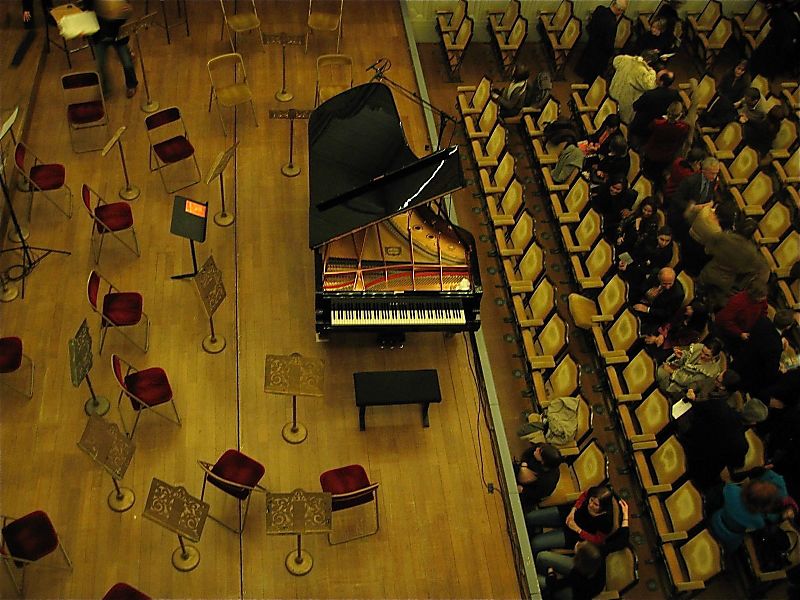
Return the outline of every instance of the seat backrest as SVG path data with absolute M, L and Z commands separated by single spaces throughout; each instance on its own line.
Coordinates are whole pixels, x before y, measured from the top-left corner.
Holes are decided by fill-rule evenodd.
M 795 124 L 787 118 L 786 118 L 781 121 L 780 126 L 772 145 L 772 149 L 777 150 L 787 150 L 797 141 L 797 129 Z
M 617 50 L 622 50 L 627 43 L 631 35 L 632 27 L 632 20 L 622 14 L 617 20 L 617 24 L 614 47 Z
M 497 187 L 506 188 L 514 176 L 516 162 L 514 157 L 510 151 L 506 150 L 494 172 L 493 179 Z
M 498 111 L 498 107 L 497 103 L 493 101 L 489 101 L 486 105 L 481 114 L 478 121 L 478 130 L 482 132 L 487 132 L 492 130 L 497 123 Z
M 643 349 L 637 354 L 623 370 L 622 374 L 629 393 L 635 393 L 642 394 L 653 385 L 655 378 L 655 368 L 653 358 Z
M 733 151 L 738 147 L 742 140 L 742 129 L 739 123 L 733 122 L 725 126 L 714 141 L 714 144 L 717 150 L 729 151 Z
M 326 22 L 332 22 L 327 19 L 335 19 L 338 27 L 338 22 L 341 18 L 343 6 L 343 0 L 309 0 L 308 16 L 310 21 L 315 22 L 311 18 L 312 14 L 316 17 L 320 15 L 324 18 L 326 18 Z M 466 5 L 466 0 L 460 0 L 459 4 Z
M 550 27 L 556 31 L 561 32 L 565 27 L 569 19 L 572 15 L 573 11 L 572 0 L 562 0 L 551 18 Z
M 760 171 L 750 182 L 742 194 L 747 205 L 752 206 L 763 206 L 772 198 L 774 191 L 773 179 L 764 171 Z
M 482 158 L 488 158 L 496 160 L 506 146 L 507 133 L 504 127 L 499 123 L 497 123 L 494 128 L 485 146 L 485 153 Z
M 709 46 L 713 48 L 720 48 L 726 44 L 731 35 L 732 31 L 731 21 L 724 18 L 718 21 L 712 32 L 708 37 Z
M 666 440 L 654 451 L 650 457 L 650 462 L 656 479 L 659 484 L 673 484 L 686 472 L 686 462 L 684 449 L 674 434 Z
M 501 204 L 503 214 L 513 216 L 517 214 L 523 203 L 523 191 L 522 184 L 514 177 L 502 197 Z
M 528 247 L 519 263 L 518 268 L 521 279 L 529 281 L 537 282 L 544 271 L 544 252 L 534 240 Z
M 112 354 L 111 360 L 112 366 L 112 370 L 117 381 L 121 388 L 127 391 L 127 387 L 125 381 L 125 376 L 123 372 L 123 366 L 120 358 L 117 354 Z
M 578 244 L 582 246 L 591 246 L 598 238 L 602 230 L 602 220 L 598 213 L 591 209 L 589 209 L 575 230 L 575 237 Z
M 708 29 L 712 28 L 719 18 L 721 14 L 721 6 L 719 0 L 709 0 L 702 11 L 697 18 L 697 22 L 700 26 Z
M 182 121 L 180 110 L 175 106 L 163 109 L 146 117 L 145 122 L 146 128 L 150 131 L 166 125 L 180 120 Z
M 586 258 L 584 265 L 589 276 L 602 279 L 609 271 L 613 262 L 613 248 L 603 239 L 601 239 L 594 247 Z
M 722 571 L 722 553 L 721 548 L 708 529 L 704 529 L 681 547 L 680 551 L 690 580 L 706 582 Z
M 614 322 L 608 330 L 607 334 L 614 350 L 628 351 L 638 339 L 639 335 L 639 322 L 635 315 L 630 311 L 627 308 Z
M 537 119 L 537 126 L 539 131 L 543 131 L 546 124 L 547 124 L 556 120 L 559 114 L 560 106 L 558 102 L 553 98 L 549 98 L 542 110 Z
M 604 99 L 593 119 L 593 125 L 595 130 L 599 130 L 606 118 L 610 115 L 618 113 L 618 105 L 616 101 L 609 96 Z
M 468 5 L 467 0 L 458 0 L 450 16 L 450 19 L 448 25 L 454 28 L 459 28 L 467 14 L 467 7 Z
M 469 17 L 465 17 L 460 26 L 456 34 L 455 43 L 457 45 L 466 47 L 471 39 L 473 34 L 473 20 Z
M 781 202 L 775 202 L 771 208 L 766 213 L 759 223 L 758 229 L 761 234 L 766 237 L 780 239 L 788 230 L 791 225 L 791 213 L 788 207 Z
M 499 23 L 503 25 L 506 25 L 510 23 L 514 23 L 515 19 L 519 16 L 520 12 L 520 0 L 510 0 L 506 6 L 504 11 L 500 18 Z
M 23 143 L 19 142 L 15 149 L 15 163 L 18 170 L 27 176 L 28 172 L 26 168 L 27 148 Z
M 91 190 L 87 184 L 82 184 L 81 194 L 85 207 L 92 216 L 94 214 L 91 205 Z
M 703 520 L 703 500 L 701 494 L 695 487 L 691 481 L 687 481 L 671 494 L 664 502 L 664 504 L 675 532 L 681 531 L 689 532 Z
M 580 370 L 577 364 L 570 354 L 566 354 L 547 378 L 547 383 L 551 386 L 553 397 L 568 396 L 572 395 L 579 387 Z
M 761 28 L 768 16 L 765 5 L 760 1 L 755 1 L 752 5 L 749 11 L 745 15 L 742 21 L 745 26 L 749 29 L 754 29 Z
M 212 58 L 208 61 L 207 66 L 212 85 L 216 89 L 221 89 L 236 84 L 247 84 L 247 79 L 243 61 L 241 54 L 237 53 L 227 53 Z
M 555 308 L 556 302 L 556 291 L 554 286 L 548 278 L 544 277 L 531 294 L 528 301 L 531 312 L 535 318 L 543 318 Z
M 637 406 L 634 412 L 638 422 L 641 433 L 648 433 L 656 435 L 663 430 L 666 425 L 670 422 L 670 404 L 660 390 L 656 389 L 643 401 Z
M 507 41 L 507 45 L 513 46 L 514 48 L 518 50 L 524 42 L 527 36 L 528 26 L 527 20 L 523 16 L 518 16 L 508 37 Z
M 589 106 L 599 106 L 600 104 L 606 96 L 607 92 L 607 81 L 599 75 L 591 84 L 584 97 L 585 104 Z
M 560 45 L 571 50 L 580 37 L 582 28 L 581 21 L 576 17 L 571 17 L 567 23 L 560 37 L 559 42 Z
M 600 310 L 600 314 L 612 316 L 616 316 L 626 302 L 627 296 L 627 285 L 618 274 L 615 274 L 603 288 L 598 295 L 597 300 Z
M 100 275 L 94 270 L 90 273 L 87 285 L 87 297 L 91 305 L 95 311 L 98 311 L 98 298 L 100 283 Z
M 574 461 L 572 467 L 578 481 L 578 488 L 584 491 L 590 487 L 600 485 L 608 480 L 608 460 L 603 450 L 600 446 L 597 440 L 592 440 Z
M 527 210 L 523 210 L 511 231 L 509 237 L 513 248 L 521 249 L 526 248 L 528 243 L 533 239 L 534 225 L 534 220 L 532 216 Z
M 472 97 L 469 103 L 469 106 L 474 109 L 483 110 L 491 95 L 491 81 L 488 77 L 484 76 L 476 87 Z
M 704 75 L 700 82 L 698 84 L 692 95 L 693 104 L 700 106 L 708 106 L 708 104 L 716 93 L 716 83 L 712 76 Z
M 581 177 L 578 177 L 568 192 L 564 200 L 565 206 L 569 212 L 580 214 L 588 203 L 589 197 L 589 186 L 587 181 Z
M 779 267 L 788 267 L 797 261 L 798 251 L 800 247 L 800 234 L 797 230 L 793 230 L 772 252 L 772 255 Z
M 635 552 L 629 546 L 607 555 L 605 562 L 606 578 L 605 591 L 612 592 L 616 592 L 616 596 L 609 594 L 609 597 L 618 597 L 638 583 L 639 578 L 638 573 L 638 562 Z
M 568 326 L 556 312 L 538 332 L 537 341 L 542 355 L 558 357 L 566 348 L 568 343 Z
M 750 87 L 756 88 L 760 93 L 762 98 L 765 98 L 769 96 L 771 92 L 769 80 L 760 74 L 754 77 L 751 82 Z
M 62 89 L 69 90 L 100 85 L 98 73 L 93 71 L 84 72 L 71 73 L 61 76 Z
M 760 30 L 754 40 L 754 46 L 755 48 L 759 47 L 765 38 L 769 35 L 771 29 L 771 25 L 768 21 Z
M 730 165 L 729 171 L 734 178 L 740 178 L 748 180 L 755 171 L 758 166 L 758 155 L 755 149 L 749 146 L 745 146 L 739 153 Z

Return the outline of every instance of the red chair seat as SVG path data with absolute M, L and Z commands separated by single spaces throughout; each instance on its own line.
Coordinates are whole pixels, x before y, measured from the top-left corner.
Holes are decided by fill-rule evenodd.
M 174 163 L 188 158 L 194 154 L 194 148 L 187 138 L 183 136 L 176 136 L 154 145 L 153 150 L 162 162 L 167 163 Z
M 334 495 L 345 494 L 368 487 L 370 482 L 366 472 L 361 465 L 355 464 L 327 471 L 320 475 L 320 483 L 323 491 Z M 333 501 L 333 510 L 338 510 L 366 503 L 372 500 L 372 496 L 366 496 L 360 498 L 342 501 Z
M 249 487 L 254 487 L 261 479 L 265 472 L 264 466 L 251 458 L 234 449 L 225 452 L 211 469 L 212 473 L 221 478 Z M 242 500 L 246 499 L 251 491 L 227 485 L 210 477 L 209 482 L 230 495 Z
M 129 585 L 123 582 L 120 582 L 111 587 L 101 600 L 150 600 L 150 597 Z
M 22 342 L 20 338 L 15 337 L 0 338 L 0 373 L 10 373 L 15 371 L 20 367 L 22 359 Z
M 120 326 L 125 326 L 134 325 L 140 321 L 142 315 L 143 301 L 141 294 L 134 292 L 107 293 L 103 299 L 103 314 L 113 325 Z M 101 326 L 110 326 L 104 319 Z
M 47 515 L 42 511 L 35 511 L 6 525 L 2 530 L 2 535 L 11 556 L 31 561 L 35 561 L 53 552 L 58 546 L 58 538 L 55 530 Z M 23 567 L 24 563 L 14 561 L 19 568 Z
M 131 209 L 129 205 L 123 202 L 118 202 L 114 203 L 100 205 L 95 209 L 94 213 L 98 220 L 102 222 L 106 229 L 113 231 L 120 231 L 130 228 L 133 224 L 133 218 Z M 102 232 L 100 225 L 96 224 L 98 230 Z
M 128 391 L 149 407 L 156 406 L 168 402 L 172 399 L 172 390 L 165 371 L 159 367 L 154 367 L 143 370 L 132 372 L 125 377 L 125 386 Z M 131 399 L 131 403 L 134 410 L 141 410 L 143 407 L 137 402 Z
M 99 121 L 103 119 L 105 115 L 103 103 L 100 101 L 91 101 L 71 104 L 67 108 L 67 114 L 69 122 L 74 125 L 83 125 Z
M 60 164 L 39 164 L 31 168 L 29 175 L 30 180 L 40 189 L 47 191 L 61 188 L 65 182 L 65 167 Z

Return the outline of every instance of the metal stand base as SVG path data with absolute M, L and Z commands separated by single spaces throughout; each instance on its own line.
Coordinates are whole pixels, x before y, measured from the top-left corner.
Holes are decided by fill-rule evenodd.
M 120 189 L 119 193 L 119 197 L 127 201 L 131 201 L 137 199 L 140 195 L 141 192 L 139 188 L 133 185 L 128 186 L 130 187 L 124 187 Z
M 292 163 L 287 163 L 281 167 L 282 174 L 288 177 L 294 177 L 298 175 L 301 171 L 300 167 Z
M 299 444 L 306 440 L 308 433 L 307 429 L 303 424 L 297 423 L 293 428 L 293 424 L 290 422 L 285 424 L 282 430 L 282 436 L 288 443 L 295 444 Z
M 108 504 L 112 511 L 117 512 L 124 512 L 130 509 L 133 505 L 135 501 L 135 494 L 130 488 L 120 487 L 118 494 L 116 490 L 112 490 L 108 497 Z
M 172 564 L 177 570 L 185 572 L 191 571 L 197 567 L 200 561 L 200 554 L 198 549 L 194 546 L 186 544 L 185 547 L 185 551 L 180 548 L 176 548 L 172 555 Z
M 15 243 L 22 243 L 23 240 L 27 240 L 30 236 L 30 232 L 28 228 L 24 226 L 20 226 L 19 230 L 22 236 L 18 235 L 16 230 L 13 227 L 7 236 L 10 242 L 11 241 Z
M 96 398 L 89 398 L 85 403 L 84 408 L 86 415 L 90 416 L 92 415 L 103 416 L 108 413 L 110 407 L 110 403 L 108 399 L 98 395 Z
M 298 555 L 296 551 L 293 551 L 288 554 L 285 561 L 286 569 L 292 574 L 298 576 L 304 575 L 310 572 L 313 566 L 313 558 L 307 551 L 302 550 L 298 559 Z
M 148 113 L 152 113 L 157 111 L 160 106 L 158 102 L 151 99 L 143 102 L 140 108 L 143 112 Z
M 218 212 L 213 218 L 215 224 L 222 227 L 226 227 L 232 225 L 235 219 L 235 215 L 231 213 L 223 212 Z
M 292 93 L 286 90 L 281 90 L 275 93 L 275 97 L 278 101 L 285 102 L 291 101 L 294 97 Z
M 203 339 L 202 346 L 204 351 L 211 354 L 215 354 L 221 352 L 226 346 L 226 339 L 222 336 L 212 336 L 210 335 Z
M 15 300 L 19 295 L 19 289 L 15 286 L 6 284 L 6 285 L 0 292 L 0 302 L 9 302 Z

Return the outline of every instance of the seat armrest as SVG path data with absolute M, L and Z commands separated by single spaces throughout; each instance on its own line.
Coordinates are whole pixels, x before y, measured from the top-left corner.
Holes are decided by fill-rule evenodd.
M 473 85 L 463 85 L 457 87 L 457 93 L 473 92 L 477 90 L 477 86 Z
M 522 280 L 517 281 L 510 281 L 510 289 L 512 293 L 524 293 L 533 291 L 533 282 Z
M 507 215 L 501 215 L 493 215 L 491 220 L 496 227 L 506 227 L 513 226 L 515 223 L 513 216 Z
M 592 248 L 590 246 L 580 245 L 567 245 L 567 249 L 569 253 L 573 254 L 577 254 L 589 252 Z
M 642 400 L 642 395 L 635 393 L 627 393 L 625 394 L 621 394 L 615 398 L 619 402 L 629 402 L 638 401 Z
M 587 289 L 593 289 L 602 288 L 604 284 L 600 278 L 589 277 L 587 278 L 582 278 L 579 282 L 582 288 Z
M 645 490 L 647 494 L 653 494 L 671 492 L 673 488 L 672 488 L 671 484 L 656 484 L 658 485 L 645 486 Z
M 591 321 L 594 323 L 598 323 L 609 322 L 613 321 L 613 316 L 609 315 L 602 314 L 598 315 L 595 315 L 591 316 Z
M 558 220 L 560 224 L 579 223 L 580 221 L 580 216 L 578 213 L 570 212 L 565 212 L 558 215 Z
M 532 369 L 537 370 L 555 368 L 555 362 L 554 357 L 550 356 L 536 356 L 528 360 Z
M 658 443 L 656 440 L 652 440 L 653 441 L 635 442 L 631 441 L 632 445 L 632 448 L 634 451 L 641 450 L 655 449 L 658 448 Z
M 767 245 L 776 244 L 780 241 L 779 238 L 775 237 L 762 237 L 757 240 L 758 244 L 763 245 Z
M 742 209 L 745 214 L 749 216 L 760 216 L 764 214 L 763 206 L 748 205 L 746 204 Z
M 681 531 L 677 532 L 665 533 L 661 534 L 661 538 L 663 542 L 673 542 L 688 539 L 688 536 L 686 532 Z
M 523 255 L 523 250 L 516 248 L 504 248 L 499 250 L 500 256 L 507 257 L 514 257 Z
M 675 583 L 676 590 L 680 592 L 687 591 L 700 590 L 705 589 L 705 584 L 701 581 L 691 581 L 687 582 L 679 582 Z
M 621 354 L 604 354 L 603 357 L 607 364 L 623 364 L 629 362 L 629 358 L 628 358 L 627 354 L 623 353 Z
M 497 167 L 498 163 L 496 159 L 484 158 L 476 158 L 476 162 L 480 168 L 493 167 Z
M 582 90 L 588 90 L 590 86 L 589 84 L 581 83 L 574 83 L 570 85 L 570 89 L 573 91 Z
M 797 82 L 781 82 L 779 86 L 783 89 L 795 89 L 799 86 Z

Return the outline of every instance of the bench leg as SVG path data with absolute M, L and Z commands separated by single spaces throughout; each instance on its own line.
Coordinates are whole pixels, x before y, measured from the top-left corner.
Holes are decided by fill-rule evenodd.
M 424 429 L 429 427 L 429 417 L 428 415 L 429 403 L 423 403 L 422 406 L 422 419 Z
M 365 422 L 365 416 L 366 408 L 367 407 L 363 406 L 359 408 L 359 425 L 360 431 L 365 431 L 366 427 Z

